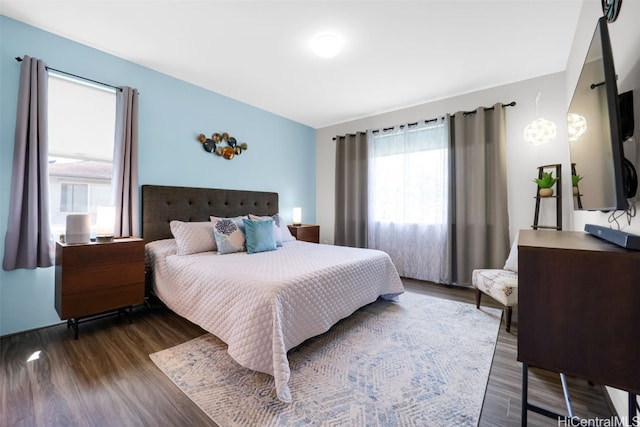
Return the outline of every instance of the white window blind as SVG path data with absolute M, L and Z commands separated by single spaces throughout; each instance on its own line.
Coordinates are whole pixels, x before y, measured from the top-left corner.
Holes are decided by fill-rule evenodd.
M 57 157 L 112 162 L 115 124 L 115 90 L 82 83 L 50 73 L 49 84 L 49 157 Z
M 116 101 L 115 90 L 71 79 L 61 75 L 50 73 L 48 81 L 49 181 L 49 195 L 51 226 L 54 238 L 65 233 L 66 215 L 72 213 L 91 213 L 91 221 L 94 225 L 98 206 L 112 206 L 111 184 L 114 144 Z

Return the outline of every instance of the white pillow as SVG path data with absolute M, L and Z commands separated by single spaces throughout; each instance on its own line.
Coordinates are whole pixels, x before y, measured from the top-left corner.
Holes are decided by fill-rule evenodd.
M 177 255 L 185 255 L 202 252 L 217 250 L 213 227 L 211 222 L 186 222 L 174 220 L 170 222 L 170 228 L 176 242 L 177 250 Z
M 213 226 L 215 238 L 219 254 L 225 254 L 246 251 L 246 242 L 244 230 L 243 216 L 231 218 L 220 218 L 211 216 L 210 219 Z
M 296 239 L 291 233 L 288 227 L 285 223 L 283 219 L 277 214 L 273 216 L 273 218 L 280 231 L 282 242 L 295 241 Z
M 510 252 L 508 257 L 503 268 L 505 270 L 511 271 L 517 273 L 518 271 L 518 240 L 519 234 L 516 235 L 512 244 Z

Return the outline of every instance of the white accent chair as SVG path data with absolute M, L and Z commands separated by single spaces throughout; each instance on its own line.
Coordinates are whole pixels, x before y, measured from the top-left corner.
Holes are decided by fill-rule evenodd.
M 476 306 L 479 310 L 482 293 L 487 294 L 505 306 L 506 317 L 505 315 L 506 331 L 510 333 L 513 306 L 517 304 L 518 296 L 518 264 L 517 260 L 518 244 L 518 235 L 512 244 L 509 256 L 503 269 L 477 269 L 472 272 L 472 284 L 476 291 Z

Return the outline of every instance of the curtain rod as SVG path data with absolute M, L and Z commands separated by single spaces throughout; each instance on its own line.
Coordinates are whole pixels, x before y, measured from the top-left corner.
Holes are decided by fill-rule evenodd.
M 115 89 L 116 90 L 121 91 L 123 90 L 119 87 L 115 86 L 102 82 L 91 79 L 71 73 L 57 69 L 47 66 L 45 66 L 46 70 L 50 71 L 49 70 L 57 72 L 66 75 L 97 84 Z M 16 57 L 17 62 L 22 62 L 23 59 L 19 57 Z
M 444 116 L 432 119 L 428 119 L 423 121 L 425 124 L 431 122 L 437 121 L 439 119 L 444 118 Z M 517 102 L 513 101 L 502 106 L 507 107 L 515 106 Z M 478 110 L 469 111 L 463 112 L 463 115 L 475 114 Z M 414 126 L 419 124 L 421 122 L 415 122 L 413 123 L 409 123 L 405 126 Z M 484 107 L 484 111 L 494 110 L 494 106 L 490 107 Z M 382 128 L 382 132 L 383 131 L 393 130 L 395 126 L 393 127 Z M 378 133 L 381 129 L 372 130 L 372 133 Z M 405 125 L 401 125 L 399 127 L 403 129 Z M 335 142 L 336 137 L 332 138 Z M 353 135 L 355 134 L 350 134 Z

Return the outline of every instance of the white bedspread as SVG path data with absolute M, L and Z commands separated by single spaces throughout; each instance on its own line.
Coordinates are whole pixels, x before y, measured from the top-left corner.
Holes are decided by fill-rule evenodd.
M 307 339 L 325 332 L 339 320 L 347 317 L 359 308 L 374 301 L 380 296 L 390 300 L 405 291 L 396 270 L 388 255 L 381 251 L 317 244 L 295 241 L 286 243 L 275 251 L 252 254 L 242 253 L 221 255 L 211 252 L 179 256 L 175 254 L 175 240 L 162 240 L 147 244 L 147 263 L 153 266 L 155 293 L 171 310 L 197 324 L 226 342 L 229 354 L 241 365 L 250 369 L 274 375 L 277 397 L 284 402 L 292 402 L 292 397 L 288 385 L 290 374 L 287 352 Z

